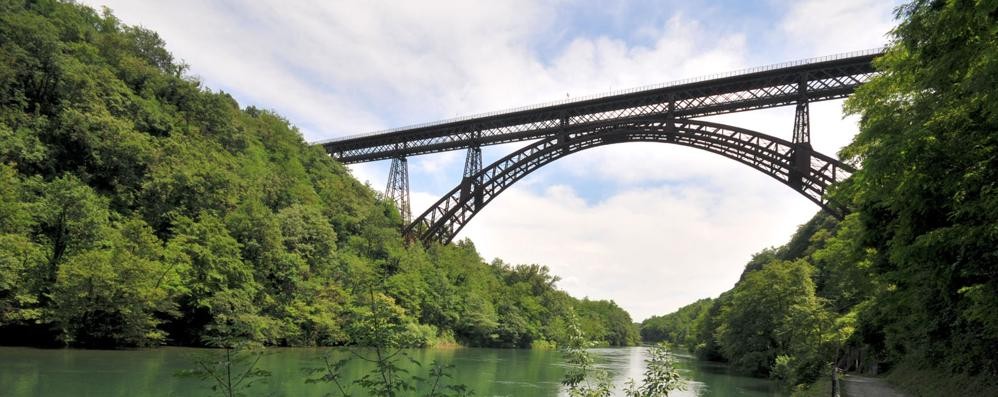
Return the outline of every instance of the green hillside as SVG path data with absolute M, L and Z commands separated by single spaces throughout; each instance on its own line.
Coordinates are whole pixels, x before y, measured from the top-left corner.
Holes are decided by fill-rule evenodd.
M 163 344 L 212 345 L 235 339 L 282 346 L 356 344 L 352 329 L 374 300 L 386 304 L 410 345 L 456 342 L 476 346 L 523 347 L 565 340 L 565 325 L 574 311 L 589 336 L 615 346 L 634 343 L 638 334 L 627 313 L 611 302 L 580 301 L 555 288 L 557 278 L 540 265 L 518 266 L 484 262 L 470 241 L 443 246 L 406 246 L 399 235 L 399 212 L 318 148 L 307 145 L 291 123 L 271 111 L 241 106 L 228 94 L 207 89 L 173 58 L 155 32 L 121 24 L 112 14 L 63 1 L 0 1 L 0 340 L 4 344 L 66 345 L 88 347 L 150 346 Z

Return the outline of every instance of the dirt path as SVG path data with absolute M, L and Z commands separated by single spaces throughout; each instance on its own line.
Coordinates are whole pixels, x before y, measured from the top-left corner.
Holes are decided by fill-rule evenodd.
M 885 381 L 883 379 L 866 377 L 853 375 L 846 375 L 842 381 L 843 397 L 908 397 L 907 395 L 897 391 Z

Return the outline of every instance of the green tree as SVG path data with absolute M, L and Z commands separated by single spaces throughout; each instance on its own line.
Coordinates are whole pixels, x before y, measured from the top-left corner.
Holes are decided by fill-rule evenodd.
M 165 261 L 162 245 L 145 223 L 138 219 L 131 219 L 114 228 L 108 246 L 85 251 L 70 256 L 59 268 L 58 275 L 52 294 L 53 304 L 51 318 L 61 330 L 65 342 L 77 345 L 102 347 L 154 345 L 165 341 L 166 334 L 158 328 L 161 316 L 177 315 L 173 297 L 181 288 L 179 275 Z
M 768 375 L 777 356 L 781 354 L 801 354 L 795 359 L 810 360 L 821 342 L 822 328 L 825 316 L 815 294 L 815 288 L 811 275 L 814 268 L 804 261 L 773 261 L 759 270 L 751 272 L 733 289 L 730 302 L 722 309 L 720 326 L 716 329 L 721 350 L 738 370 L 758 375 Z
M 186 320 L 195 322 L 187 325 L 190 342 L 198 342 L 216 346 L 229 346 L 231 340 L 264 341 L 268 340 L 269 322 L 259 315 L 254 299 L 260 287 L 254 278 L 252 268 L 241 260 L 239 243 L 231 237 L 220 219 L 207 213 L 202 213 L 197 221 L 187 218 L 178 219 L 167 248 L 178 259 L 177 270 L 181 272 L 185 289 L 180 299 Z
M 63 176 L 40 186 L 42 198 L 37 208 L 38 226 L 40 233 L 39 242 L 46 247 L 49 254 L 47 269 L 44 280 L 50 285 L 55 282 L 59 266 L 66 258 L 99 247 L 108 235 L 110 216 L 107 206 L 107 200 L 99 195 L 91 188 L 72 176 Z
M 42 314 L 39 298 L 40 289 L 44 284 L 40 275 L 45 273 L 46 257 L 44 247 L 32 241 L 28 233 L 35 225 L 32 215 L 33 204 L 25 200 L 25 194 L 22 182 L 12 167 L 0 164 L 0 327 L 13 324 L 20 324 L 41 320 Z
M 998 374 L 998 361 L 989 347 L 998 345 L 998 277 L 994 271 L 998 263 L 998 235 L 993 227 L 998 221 L 998 162 L 994 153 L 998 147 L 998 103 L 995 99 L 998 73 L 998 15 L 994 1 L 938 1 L 916 0 L 897 10 L 902 23 L 894 30 L 892 47 L 876 63 L 881 73 L 863 86 L 846 103 L 847 111 L 861 116 L 859 135 L 841 153 L 845 159 L 863 164 L 846 193 L 860 213 L 863 243 L 876 249 L 872 267 L 889 288 L 877 301 L 888 315 L 881 318 L 886 340 L 883 345 L 895 359 L 910 358 L 929 365 L 942 365 L 956 372 Z

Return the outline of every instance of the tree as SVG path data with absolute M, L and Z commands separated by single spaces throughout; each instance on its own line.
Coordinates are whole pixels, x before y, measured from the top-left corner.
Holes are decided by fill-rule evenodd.
M 52 293 L 53 304 L 51 317 L 57 326 L 62 329 L 62 336 L 67 343 L 83 346 L 99 347 L 156 345 L 165 341 L 166 334 L 157 327 L 161 322 L 160 317 L 177 315 L 173 297 L 182 289 L 179 275 L 164 261 L 163 246 L 141 219 L 131 219 L 114 228 L 109 246 L 84 251 L 69 257 L 60 268 Z
M 998 88 L 998 18 L 993 1 L 915 1 L 898 9 L 902 21 L 893 33 L 893 45 L 875 64 L 881 73 L 859 89 L 846 103 L 847 111 L 861 116 L 859 135 L 841 153 L 846 160 L 863 163 L 845 194 L 860 213 L 863 243 L 877 249 L 872 268 L 891 288 L 878 300 L 885 313 L 895 313 L 882 319 L 891 356 L 897 360 L 910 359 L 929 365 L 942 364 L 954 372 L 998 374 L 998 361 L 988 347 L 998 345 L 998 279 L 994 271 L 998 263 L 998 234 L 993 231 L 998 219 L 998 158 L 994 155 L 998 142 Z
M 716 329 L 721 350 L 738 370 L 758 375 L 768 375 L 777 356 L 781 354 L 799 354 L 793 358 L 807 362 L 814 359 L 812 352 L 819 346 L 824 318 L 821 307 L 814 293 L 815 287 L 811 277 L 814 268 L 804 261 L 773 261 L 759 270 L 751 272 L 733 289 L 730 302 L 722 309 L 720 326 Z
M 38 224 L 41 234 L 40 243 L 46 246 L 49 254 L 45 280 L 50 285 L 55 282 L 59 266 L 66 257 L 81 253 L 99 247 L 108 234 L 110 215 L 107 208 L 107 200 L 96 194 L 93 189 L 81 182 L 78 178 L 71 176 L 62 176 L 40 186 L 42 198 L 39 204 Z
M 227 346 L 239 341 L 267 341 L 269 325 L 267 319 L 260 316 L 254 298 L 260 287 L 254 278 L 252 268 L 240 259 L 240 245 L 229 234 L 221 220 L 208 213 L 202 213 L 197 221 L 187 218 L 179 218 L 174 229 L 174 238 L 169 241 L 167 248 L 179 263 L 175 266 L 181 273 L 185 289 L 180 300 L 186 319 L 195 323 L 189 324 L 187 337 L 214 346 Z
M 45 273 L 46 255 L 43 247 L 32 240 L 28 233 L 34 226 L 34 220 L 31 213 L 33 205 L 25 200 L 22 182 L 12 167 L 0 163 L 0 327 L 12 324 L 22 324 L 40 320 L 42 316 L 39 298 L 40 288 L 44 285 L 44 281 L 40 275 Z

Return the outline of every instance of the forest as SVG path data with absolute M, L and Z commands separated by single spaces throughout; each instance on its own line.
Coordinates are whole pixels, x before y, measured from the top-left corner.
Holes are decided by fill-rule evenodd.
M 802 389 L 829 370 L 828 362 L 846 370 L 877 374 L 885 372 L 914 395 L 998 395 L 998 291 L 998 79 L 998 3 L 983 1 L 915 1 L 897 9 L 899 26 L 893 31 L 888 51 L 874 63 L 880 73 L 846 101 L 846 112 L 860 116 L 860 132 L 839 156 L 860 169 L 833 194 L 852 210 L 842 221 L 820 213 L 801 227 L 786 245 L 756 253 L 733 288 L 716 298 L 697 301 L 673 313 L 644 320 L 640 333 L 646 341 L 667 341 L 687 348 L 701 357 L 730 363 L 742 372 L 777 379 Z
M 568 341 L 567 322 L 572 320 L 588 337 L 608 346 L 630 345 L 638 342 L 638 332 L 629 315 L 613 302 L 573 298 L 555 286 L 559 279 L 543 266 L 484 262 L 471 240 L 445 245 L 406 244 L 400 235 L 401 219 L 397 210 L 318 147 L 308 145 L 291 122 L 266 109 L 240 106 L 229 94 L 208 89 L 166 50 L 163 40 L 153 31 L 123 24 L 106 9 L 102 12 L 69 2 L 0 0 L 0 340 L 3 344 L 103 348 L 168 345 L 221 346 L 235 340 L 273 346 L 358 345 L 354 319 L 367 317 L 375 301 L 409 346 L 452 344 L 494 347 L 555 347 Z

